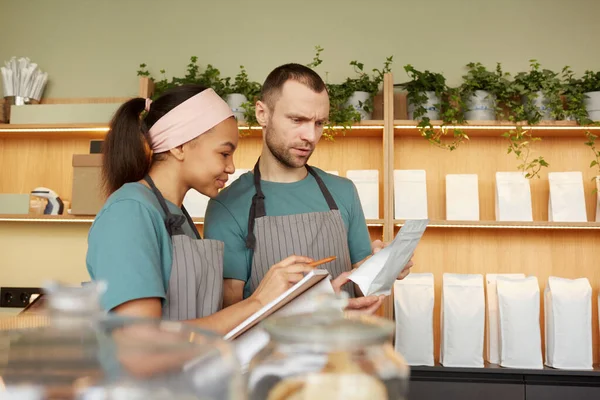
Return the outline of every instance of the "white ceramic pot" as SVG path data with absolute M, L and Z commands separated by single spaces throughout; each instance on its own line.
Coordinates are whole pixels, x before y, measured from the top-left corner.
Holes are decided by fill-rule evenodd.
M 535 92 L 535 96 L 532 100 L 533 107 L 537 108 L 542 116 L 541 120 L 546 121 L 554 121 L 555 119 L 551 114 L 552 111 L 548 103 L 548 101 L 541 91 Z M 527 104 L 527 97 L 523 95 L 522 100 L 523 104 Z
M 346 103 L 346 106 L 351 105 L 360 115 L 362 120 L 371 120 L 372 113 L 364 110 L 363 105 L 368 101 L 370 97 L 370 93 L 361 91 L 355 91 Z
M 496 112 L 495 107 L 496 101 L 495 96 L 491 95 L 489 92 L 481 90 L 476 90 L 471 97 L 466 100 L 466 109 L 464 116 L 466 120 L 487 121 L 496 120 Z
M 600 121 L 600 91 L 595 91 L 593 92 L 589 92 L 585 93 L 586 98 L 584 100 L 584 105 L 587 111 L 589 118 L 593 121 Z
M 242 106 L 247 100 L 246 96 L 237 93 L 233 93 L 226 96 L 226 101 L 229 106 L 232 110 L 235 117 L 239 122 L 245 122 L 244 114 L 246 110 Z
M 440 120 L 440 112 L 439 105 L 441 102 L 439 98 L 434 91 L 426 91 L 427 100 L 424 106 L 426 110 L 426 114 L 422 117 L 427 117 L 431 120 Z M 409 101 L 408 104 L 408 120 L 414 120 L 414 112 L 416 107 Z

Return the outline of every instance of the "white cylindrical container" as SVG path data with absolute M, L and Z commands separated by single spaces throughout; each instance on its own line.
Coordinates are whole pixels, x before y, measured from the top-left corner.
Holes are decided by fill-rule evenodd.
M 424 93 L 427 97 L 427 101 L 423 106 L 426 110 L 426 114 L 422 117 L 427 117 L 431 120 L 440 120 L 440 110 L 439 108 L 440 100 L 434 91 L 428 91 Z M 408 120 L 414 120 L 415 105 L 408 101 Z

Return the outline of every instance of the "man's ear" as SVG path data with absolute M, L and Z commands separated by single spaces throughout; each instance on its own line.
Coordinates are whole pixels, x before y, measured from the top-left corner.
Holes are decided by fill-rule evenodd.
M 265 103 L 261 101 L 257 101 L 255 109 L 255 114 L 258 124 L 262 127 L 266 127 L 268 121 L 270 117 L 270 111 L 268 107 Z

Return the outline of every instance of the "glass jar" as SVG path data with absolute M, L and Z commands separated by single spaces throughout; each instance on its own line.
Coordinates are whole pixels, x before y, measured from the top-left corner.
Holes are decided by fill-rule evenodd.
M 340 311 L 339 300 L 326 301 L 328 305 L 315 313 L 269 318 L 262 325 L 270 337 L 269 343 L 252 360 L 249 366 L 248 386 L 250 400 L 323 400 L 371 400 L 404 399 L 408 392 L 409 368 L 402 356 L 395 352 L 391 340 L 395 327 L 393 322 L 385 319 L 356 313 Z
M 234 400 L 247 398 L 245 382 L 231 345 L 216 334 L 179 322 L 149 319 L 127 318 L 105 313 L 99 307 L 99 297 L 103 291 L 102 284 L 90 284 L 80 287 L 50 286 L 36 304 L 44 304 L 39 310 L 34 307 L 28 312 L 15 317 L 0 319 L 0 400 L 74 399 L 79 400 L 193 399 Z

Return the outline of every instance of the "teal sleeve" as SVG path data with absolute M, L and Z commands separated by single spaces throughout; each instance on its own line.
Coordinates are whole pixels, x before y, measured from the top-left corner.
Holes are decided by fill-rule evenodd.
M 95 220 L 88 237 L 87 267 L 93 280 L 106 282 L 107 288 L 101 300 L 101 304 L 105 310 L 110 310 L 123 303 L 135 299 L 155 297 L 166 299 L 166 293 L 161 264 L 162 265 L 159 240 L 150 211 L 136 200 L 122 200 L 111 205 Z
M 350 213 L 348 235 L 348 244 L 350 253 L 351 263 L 354 264 L 364 259 L 372 253 L 371 246 L 371 240 L 364 214 L 357 190 L 353 182 L 351 195 L 352 201 L 350 209 Z
M 224 260 L 223 277 L 226 279 L 234 279 L 246 282 L 248 280 L 250 267 L 249 261 L 248 250 L 245 245 L 245 235 L 243 230 L 227 207 L 217 200 L 211 199 L 208 204 L 205 216 L 204 235 L 206 239 L 218 240 L 224 242 Z

